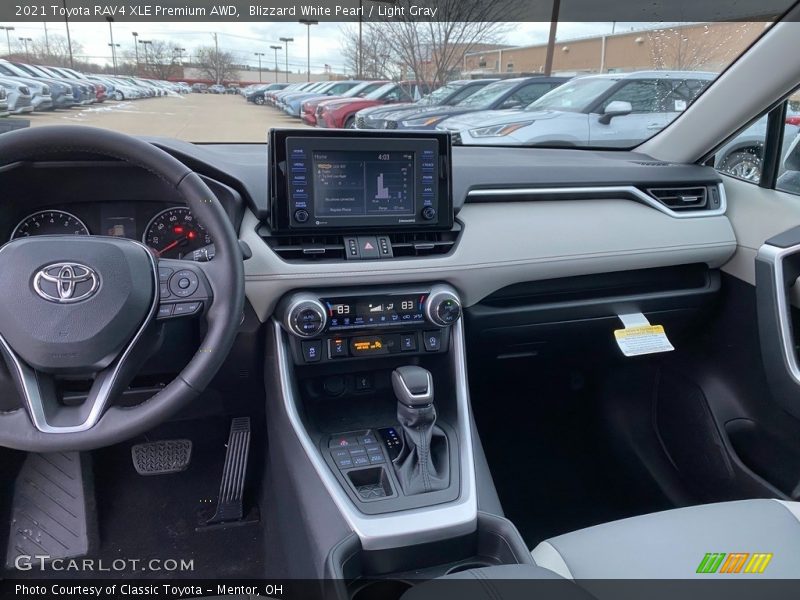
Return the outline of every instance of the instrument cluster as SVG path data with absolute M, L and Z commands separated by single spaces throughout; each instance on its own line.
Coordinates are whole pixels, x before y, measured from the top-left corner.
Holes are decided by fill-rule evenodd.
M 163 203 L 130 203 L 113 202 L 81 204 L 71 207 L 45 208 L 22 217 L 11 231 L 10 240 L 23 237 L 47 235 L 97 235 L 119 237 L 140 241 L 150 248 L 158 257 L 201 261 L 210 260 L 214 253 L 213 240 L 205 228 L 186 206 L 167 206 Z

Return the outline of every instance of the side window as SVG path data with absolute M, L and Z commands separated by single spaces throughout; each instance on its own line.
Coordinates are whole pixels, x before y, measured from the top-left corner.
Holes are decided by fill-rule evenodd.
M 800 90 L 796 90 L 786 101 L 786 113 L 782 115 L 783 105 L 773 110 L 776 116 L 784 119 L 780 122 L 781 137 L 778 145 L 778 135 L 770 135 L 769 115 L 764 115 L 733 138 L 718 148 L 713 157 L 713 166 L 722 173 L 758 185 L 800 195 Z
M 631 104 L 633 113 L 648 113 L 659 112 L 661 108 L 660 98 L 664 97 L 664 89 L 657 80 L 634 80 L 626 83 L 619 89 L 611 94 L 602 105 L 602 112 L 611 102 L 618 101 L 627 102 Z
M 530 104 L 552 89 L 553 85 L 545 83 L 535 83 L 521 88 L 512 94 L 504 103 L 504 105 L 510 103 L 521 106 L 526 106 Z
M 677 80 L 679 81 L 662 82 L 667 86 L 663 101 L 663 106 L 662 110 L 665 112 L 681 112 L 686 109 L 707 86 L 711 80 Z
M 800 195 L 800 88 L 787 100 L 787 105 L 782 149 L 778 175 L 776 182 L 776 189 Z
M 407 96 L 404 92 L 400 87 L 396 87 L 382 97 L 388 102 L 396 101 Z

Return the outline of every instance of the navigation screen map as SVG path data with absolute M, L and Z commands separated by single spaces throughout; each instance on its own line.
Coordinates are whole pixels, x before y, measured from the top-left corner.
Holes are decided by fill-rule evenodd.
M 415 152 L 405 151 L 313 151 L 313 179 L 314 211 L 316 217 L 325 217 L 371 215 L 413 215 L 415 211 Z

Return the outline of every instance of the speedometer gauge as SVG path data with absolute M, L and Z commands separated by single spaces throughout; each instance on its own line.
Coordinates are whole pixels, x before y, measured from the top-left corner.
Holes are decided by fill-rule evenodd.
M 89 235 L 88 227 L 77 217 L 69 212 L 57 210 L 45 210 L 31 214 L 18 223 L 12 232 L 11 239 L 33 236 L 46 235 Z
M 145 230 L 143 241 L 146 245 L 154 250 L 159 257 L 181 259 L 190 256 L 193 252 L 214 243 L 206 230 L 194 217 L 190 210 L 184 207 L 167 209 L 157 214 L 150 222 Z

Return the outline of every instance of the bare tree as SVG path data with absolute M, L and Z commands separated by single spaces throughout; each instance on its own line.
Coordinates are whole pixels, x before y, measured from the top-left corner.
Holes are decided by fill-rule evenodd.
M 69 45 L 66 37 L 58 34 L 51 34 L 47 40 L 43 37 L 34 40 L 29 46 L 30 60 L 37 63 L 46 65 L 68 67 L 70 66 L 70 56 Z M 73 61 L 77 68 L 79 62 L 86 62 L 77 60 L 77 56 L 83 54 L 84 48 L 78 41 L 72 40 L 72 49 Z
M 153 40 L 148 44 L 147 53 L 147 62 L 144 68 L 145 72 L 145 76 L 161 80 L 167 80 L 173 77 L 179 76 L 182 71 L 175 49 L 179 44 L 172 42 L 166 42 L 162 40 Z
M 727 64 L 743 49 L 737 24 L 719 23 L 655 30 L 647 32 L 646 36 L 651 55 L 651 62 L 655 68 L 660 69 L 689 71 L 716 68 L 721 64 Z M 690 36 L 689 29 L 695 29 Z
M 232 53 L 220 50 L 212 46 L 200 47 L 194 51 L 196 65 L 204 76 L 208 79 L 218 82 L 230 81 L 237 77 L 237 70 Z
M 369 79 L 394 79 L 400 77 L 400 70 L 393 54 L 391 46 L 386 38 L 383 23 L 365 22 L 363 26 L 362 35 L 363 40 L 362 47 L 361 65 L 359 70 L 359 43 L 358 32 L 354 28 L 346 26 L 341 27 L 341 50 L 345 60 L 345 70 L 354 74 Z
M 404 7 L 404 17 L 395 18 L 381 23 L 385 38 L 397 62 L 406 67 L 415 78 L 437 86 L 443 84 L 461 69 L 465 54 L 482 46 L 499 44 L 509 30 L 510 24 L 506 22 L 509 12 L 520 8 L 525 0 L 506 0 L 502 2 L 488 2 L 484 0 L 438 0 L 435 4 L 437 10 L 436 19 L 428 21 L 411 16 L 410 5 L 419 5 L 419 0 L 397 0 L 396 5 Z

